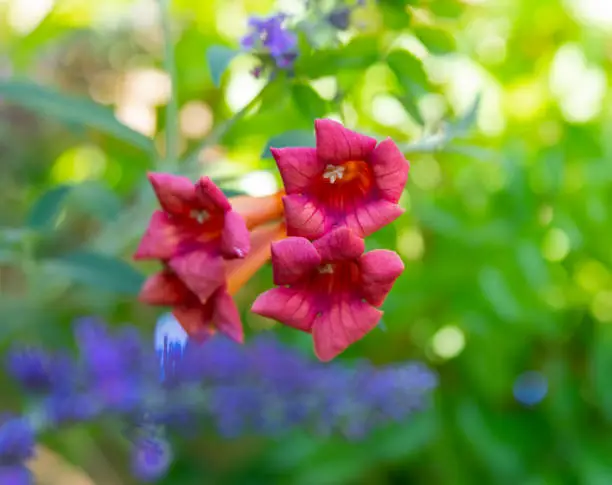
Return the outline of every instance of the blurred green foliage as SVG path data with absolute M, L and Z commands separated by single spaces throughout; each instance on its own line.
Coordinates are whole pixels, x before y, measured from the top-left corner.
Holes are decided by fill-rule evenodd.
M 132 265 L 129 257 L 155 203 L 145 181 L 145 171 L 156 168 L 217 177 L 231 189 L 259 191 L 263 182 L 247 184 L 241 177 L 255 170 L 273 170 L 267 147 L 309 143 L 314 118 L 332 115 L 361 132 L 393 137 L 405 150 L 412 164 L 402 218 L 369 239 L 368 246 L 397 249 L 407 266 L 385 305 L 384 327 L 352 347 L 342 358 L 366 357 L 377 363 L 418 358 L 437 368 L 441 385 L 432 408 L 409 423 L 382 430 L 361 443 L 313 438 L 301 431 L 273 442 L 252 438 L 228 442 L 212 435 L 198 437 L 177 450 L 178 461 L 163 484 L 351 484 L 612 484 L 612 326 L 612 119 L 607 90 L 612 69 L 612 11 L 608 0 L 469 0 L 379 0 L 353 12 L 351 29 L 334 44 L 326 31 L 313 46 L 302 39 L 295 77 L 278 76 L 267 85 L 249 76 L 255 60 L 235 52 L 249 14 L 272 12 L 274 5 L 264 0 L 201 2 L 174 0 L 170 17 L 176 62 L 181 156 L 186 162 L 156 159 L 153 148 L 164 154 L 169 85 L 163 70 L 163 39 L 154 3 L 123 0 L 30 2 L 11 0 L 0 3 L 0 39 L 7 48 L 0 65 L 0 194 L 0 351 L 14 340 L 66 345 L 70 338 L 69 321 L 77 315 L 98 314 L 117 324 L 130 320 L 151 334 L 158 312 L 134 302 L 143 273 L 155 270 L 154 265 Z M 120 430 L 103 427 L 48 436 L 48 444 L 103 485 L 127 483 Z M 534 369 L 546 376 L 549 391 L 541 403 L 528 407 L 516 401 L 512 392 L 518 375 Z M 250 334 L 272 327 L 272 323 L 247 313 L 253 296 L 270 285 L 270 270 L 266 267 L 238 296 Z M 311 352 L 307 337 L 274 325 L 274 330 L 297 348 Z M 1 407 L 14 406 L 14 395 L 2 393 Z

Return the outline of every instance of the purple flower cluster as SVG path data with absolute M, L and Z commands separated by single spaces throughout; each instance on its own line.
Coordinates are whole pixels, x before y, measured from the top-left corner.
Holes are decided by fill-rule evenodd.
M 24 462 L 34 456 L 35 436 L 33 429 L 29 423 L 23 418 L 10 417 L 0 424 L 0 484 L 5 485 L 28 485 L 33 482 L 30 472 L 24 467 Z
M 241 39 L 241 45 L 243 49 L 258 55 L 262 61 L 263 67 L 257 68 L 254 74 L 258 77 L 269 62 L 268 63 L 266 57 L 269 57 L 275 68 L 283 70 L 287 70 L 291 69 L 297 56 L 297 37 L 295 33 L 285 27 L 287 17 L 283 14 L 277 14 L 264 18 L 253 17 L 249 19 L 249 33 Z
M 260 336 L 244 347 L 219 336 L 202 345 L 179 342 L 170 334 L 161 337 L 162 349 L 157 354 L 141 340 L 134 328 L 124 328 L 112 333 L 96 319 L 83 319 L 76 324 L 75 334 L 80 352 L 77 359 L 36 349 L 14 350 L 8 357 L 7 366 L 10 374 L 35 398 L 38 405 L 23 418 L 11 418 L 0 427 L 0 483 L 23 485 L 30 483 L 26 469 L 22 465 L 33 453 L 36 432 L 75 422 L 89 421 L 101 415 L 114 415 L 124 420 L 133 444 L 132 469 L 135 476 L 145 481 L 153 481 L 165 473 L 171 463 L 172 454 L 164 435 L 164 429 L 193 431 L 198 423 L 213 423 L 221 434 L 229 437 L 247 433 L 278 435 L 300 425 L 323 434 L 338 432 L 350 438 L 359 438 L 376 426 L 405 419 L 413 412 L 423 407 L 436 383 L 436 376 L 421 364 L 411 363 L 377 368 L 364 361 L 347 367 L 339 363 L 323 364 L 309 359 L 284 346 L 269 336 Z

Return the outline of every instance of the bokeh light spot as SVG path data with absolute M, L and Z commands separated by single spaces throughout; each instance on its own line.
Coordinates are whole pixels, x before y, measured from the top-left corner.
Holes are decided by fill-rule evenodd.
M 441 170 L 437 160 L 433 157 L 425 157 L 417 163 L 414 163 L 411 167 L 411 178 L 414 184 L 424 190 L 431 190 L 437 187 L 441 181 Z
M 257 95 L 264 85 L 265 81 L 255 79 L 249 72 L 249 68 L 245 66 L 241 59 L 236 59 L 231 68 L 233 74 L 235 68 L 236 74 L 232 76 L 226 89 L 226 102 L 233 112 L 237 112 L 244 107 Z
M 402 230 L 398 236 L 397 241 L 397 249 L 401 256 L 409 260 L 417 260 L 421 259 L 424 253 L 424 240 L 421 231 L 417 228 L 409 228 L 411 229 Z
M 267 171 L 254 171 L 241 178 L 239 185 L 242 190 L 249 195 L 254 196 L 264 196 L 273 194 L 277 192 L 278 186 L 275 178 L 273 174 Z
M 126 103 L 136 104 L 140 104 L 148 106 L 160 106 L 166 103 L 170 99 L 171 83 L 168 74 L 162 71 L 155 69 L 137 69 L 131 71 L 126 74 L 123 87 L 122 98 Z
M 118 106 L 115 112 L 117 119 L 136 131 L 147 136 L 152 136 L 156 130 L 156 112 L 154 108 L 140 103 L 125 103 Z
M 213 123 L 213 114 L 208 105 L 199 101 L 190 101 L 181 109 L 179 117 L 180 129 L 184 136 L 191 139 L 195 139 L 203 137 L 211 130 Z
M 106 156 L 102 150 L 95 146 L 89 145 L 75 146 L 61 154 L 56 160 L 51 171 L 51 177 L 56 183 L 69 182 L 80 182 L 85 180 L 98 178 L 104 173 L 107 164 L 107 160 Z
M 595 260 L 588 260 L 579 265 L 578 266 L 575 273 L 575 279 L 579 286 L 586 291 L 593 294 L 612 284 L 612 279 L 610 273 L 603 264 Z
M 543 111 L 545 107 L 546 97 L 543 87 L 538 84 L 537 80 L 524 80 L 507 88 L 506 107 L 508 113 L 516 119 L 524 121 L 533 119 Z
M 335 98 L 338 92 L 338 83 L 336 78 L 332 76 L 327 76 L 311 81 L 310 83 L 311 87 L 324 99 L 331 101 Z
M 377 122 L 384 126 L 400 126 L 409 121 L 408 115 L 402 105 L 395 97 L 384 94 L 378 94 L 372 101 L 372 116 Z
M 13 0 L 9 1 L 8 22 L 12 29 L 21 34 L 24 35 L 34 30 L 51 11 L 55 5 L 55 0 Z M 0 1 L 0 5 L 4 2 Z
M 431 346 L 434 353 L 439 357 L 446 359 L 454 358 L 462 352 L 465 346 L 465 336 L 461 329 L 453 325 L 448 325 L 438 330 L 434 335 L 432 339 Z
M 535 371 L 529 371 L 520 375 L 515 381 L 513 388 L 513 393 L 516 400 L 522 404 L 529 406 L 532 406 L 542 401 L 548 392 L 548 382 L 545 376 L 539 372 Z
M 568 235 L 562 230 L 558 228 L 553 228 L 549 230 L 544 239 L 542 249 L 543 254 L 546 259 L 553 262 L 562 261 L 568 254 L 571 247 Z
M 612 28 L 612 2 L 609 0 L 567 0 L 565 3 L 567 4 L 571 13 L 577 20 L 586 25 L 602 28 Z
M 571 122 L 580 123 L 586 122 L 598 115 L 602 108 L 607 84 L 605 72 L 597 66 L 589 67 L 585 56 L 579 45 L 567 44 L 558 49 L 551 64 L 549 80 L 550 89 L 557 99 L 560 108 L 565 119 Z M 580 86 L 579 90 L 575 86 Z
M 608 323 L 612 322 L 612 291 L 601 291 L 596 294 L 591 303 L 591 311 L 594 317 L 601 322 Z

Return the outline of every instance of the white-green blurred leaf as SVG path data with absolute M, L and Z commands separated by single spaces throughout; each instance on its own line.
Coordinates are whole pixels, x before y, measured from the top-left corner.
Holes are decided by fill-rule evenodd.
M 315 147 L 315 137 L 313 131 L 301 130 L 292 130 L 273 137 L 268 141 L 264 150 L 262 153 L 261 158 L 273 158 L 269 148 L 301 147 Z
M 144 281 L 144 276 L 124 261 L 103 254 L 83 251 L 71 253 L 50 261 L 46 261 L 46 265 L 54 268 L 60 276 L 68 276 L 73 282 L 104 290 L 124 294 L 137 295 Z
M 505 320 L 512 321 L 519 320 L 521 313 L 521 309 L 518 302 L 512 293 L 502 272 L 496 268 L 490 267 L 485 267 L 480 271 L 479 280 L 481 290 L 499 317 Z
M 122 206 L 120 198 L 108 187 L 97 181 L 92 181 L 80 184 L 74 187 L 70 196 L 70 205 L 75 207 L 78 211 L 82 212 L 104 221 L 112 221 L 116 219 L 122 210 Z
M 416 35 L 432 54 L 441 55 L 455 51 L 455 41 L 452 35 L 448 31 L 437 28 L 421 26 L 414 29 Z
M 59 185 L 48 190 L 35 202 L 31 209 L 27 218 L 27 225 L 32 228 L 38 230 L 49 229 L 55 222 L 60 213 L 64 203 L 71 190 L 72 187 L 68 185 Z
M 155 150 L 151 139 L 139 133 L 118 121 L 111 109 L 89 100 L 66 95 L 45 87 L 34 84 L 28 81 L 10 80 L 0 81 L 0 97 L 7 101 L 20 105 L 40 115 L 52 117 L 65 122 L 94 128 L 113 136 L 143 150 L 150 152 Z
M 222 76 L 235 56 L 240 52 L 236 50 L 222 45 L 214 45 L 209 47 L 206 53 L 206 57 L 211 77 L 215 86 L 220 87 Z

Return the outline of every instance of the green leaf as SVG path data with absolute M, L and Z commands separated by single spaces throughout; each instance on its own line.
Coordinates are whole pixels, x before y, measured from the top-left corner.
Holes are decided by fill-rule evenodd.
M 378 61 L 380 57 L 379 48 L 379 37 L 362 36 L 356 38 L 349 43 L 337 49 L 316 50 L 311 56 L 299 56 L 295 66 L 296 74 L 313 79 L 328 76 L 336 75 L 339 70 L 361 70 L 365 69 Z
M 239 196 L 243 196 L 248 195 L 247 193 L 241 190 L 229 188 L 222 188 L 224 195 L 228 198 Z
M 416 35 L 432 54 L 439 55 L 447 54 L 453 52 L 455 49 L 455 40 L 449 32 L 441 29 L 421 26 L 414 29 Z
M 499 269 L 489 266 L 484 268 L 480 271 L 479 278 L 480 287 L 482 292 L 489 302 L 494 310 L 501 319 L 508 321 L 517 321 L 521 316 L 521 308 L 516 298 L 512 293 L 503 273 Z
M 406 28 L 410 24 L 411 16 L 407 8 L 410 3 L 405 0 L 379 0 L 378 5 L 383 17 L 383 22 L 386 27 L 392 30 L 401 30 Z
M 419 124 L 422 126 L 426 123 L 423 119 L 415 99 L 413 96 L 406 92 L 402 95 L 396 95 L 396 97 L 400 102 L 406 110 L 411 117 Z
M 303 146 L 310 147 L 315 147 L 315 137 L 313 131 L 301 130 L 291 130 L 271 138 L 267 143 L 265 148 L 262 153 L 261 158 L 273 158 L 269 148 L 279 148 Z
M 466 112 L 466 113 L 457 120 L 450 124 L 449 128 L 448 128 L 453 137 L 460 137 L 466 135 L 476 123 L 481 101 L 481 96 L 480 94 L 476 96 L 470 108 Z
M 54 223 L 59 215 L 66 197 L 70 192 L 72 187 L 68 185 L 59 185 L 48 190 L 35 202 L 31 209 L 27 218 L 27 226 L 34 229 L 39 230 L 49 229 Z
M 28 81 L 6 80 L 0 82 L 0 97 L 7 101 L 20 105 L 38 114 L 55 118 L 61 121 L 94 128 L 153 154 L 154 146 L 151 139 L 135 131 L 118 121 L 111 109 L 87 99 L 69 96 L 45 87 L 39 86 Z
M 58 276 L 68 277 L 73 281 L 90 287 L 122 294 L 137 295 L 144 281 L 144 276 L 124 261 L 103 254 L 83 251 L 71 253 L 54 260 L 47 261 L 46 265 L 51 267 L 57 272 Z
M 328 110 L 329 106 L 327 101 L 321 98 L 317 92 L 310 86 L 306 84 L 295 84 L 292 88 L 292 96 L 295 103 L 300 112 L 309 120 L 313 120 L 324 115 Z
M 414 95 L 419 95 L 428 93 L 431 89 L 428 78 L 421 61 L 408 51 L 404 50 L 393 50 L 387 57 L 387 64 L 393 72 L 401 86 Z
M 464 6 L 459 1 L 455 0 L 431 0 L 427 6 L 431 11 L 434 14 L 439 17 L 450 18 L 455 18 L 459 16 L 464 10 Z
M 212 80 L 216 87 L 219 87 L 221 83 L 221 79 L 223 74 L 228 67 L 230 63 L 239 52 L 237 50 L 221 45 L 213 45 L 207 49 L 206 56 L 208 65 Z
M 83 213 L 85 213 L 104 221 L 111 221 L 115 220 L 121 211 L 122 207 L 120 198 L 108 187 L 101 183 L 96 181 L 91 181 L 82 183 L 74 187 L 70 196 L 70 206 Z

